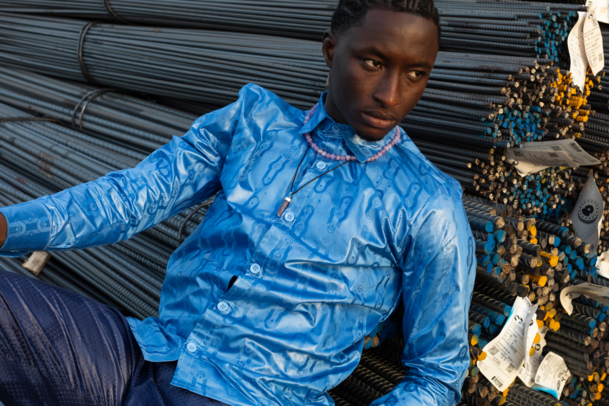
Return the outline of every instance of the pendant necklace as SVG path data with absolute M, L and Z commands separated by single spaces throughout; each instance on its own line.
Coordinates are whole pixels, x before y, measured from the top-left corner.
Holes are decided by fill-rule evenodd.
M 277 216 L 280 218 L 291 202 L 293 196 L 310 183 L 352 161 L 358 159 L 352 155 L 342 155 L 330 154 L 321 149 L 312 139 L 311 132 L 305 134 L 308 145 L 306 150 L 298 165 L 290 186 L 290 191 L 281 204 L 277 212 Z M 316 152 L 325 158 L 344 162 L 325 172 L 317 176 L 300 187 L 295 191 L 293 191 L 293 186 L 301 165 L 307 153 L 311 148 Z M 401 130 L 396 125 L 396 134 L 394 138 L 377 153 L 365 161 L 363 163 L 368 163 L 377 160 L 395 145 L 401 139 Z M 304 125 L 308 122 L 316 110 L 317 104 L 307 113 L 304 121 Z

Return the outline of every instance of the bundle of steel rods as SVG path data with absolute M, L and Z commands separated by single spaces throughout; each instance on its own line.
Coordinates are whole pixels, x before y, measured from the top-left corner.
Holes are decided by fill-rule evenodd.
M 295 106 L 306 108 L 314 104 L 325 87 L 328 71 L 320 51 L 320 44 L 316 42 L 285 38 L 213 31 L 126 26 L 117 26 L 108 24 L 90 25 L 84 21 L 6 14 L 0 14 L 0 60 L 3 66 L 21 68 L 72 80 L 89 80 L 96 84 L 121 88 L 133 91 L 224 105 L 236 100 L 239 90 L 247 83 L 254 82 L 274 92 Z
M 1 0 L 0 11 L 99 19 L 109 19 L 130 23 L 140 23 L 167 26 L 225 30 L 319 40 L 330 25 L 332 14 L 336 6 L 336 0 L 310 0 L 302 1 L 268 0 L 263 2 L 252 0 L 210 0 L 195 2 L 185 0 L 173 1 L 114 0 L 104 3 L 100 0 L 51 2 L 43 0 Z M 443 33 L 442 48 L 446 50 L 473 51 L 506 55 L 539 57 L 551 59 L 558 62 L 565 51 L 565 42 L 570 29 L 577 20 L 577 11 L 585 11 L 585 7 L 580 5 L 539 3 L 519 3 L 516 8 L 511 1 L 457 0 L 440 0 L 435 2 L 440 12 Z

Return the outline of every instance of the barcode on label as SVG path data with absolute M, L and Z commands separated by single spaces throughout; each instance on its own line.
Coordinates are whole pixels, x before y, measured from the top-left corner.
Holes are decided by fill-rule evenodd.
M 598 58 L 600 62 L 603 58 L 603 53 L 600 53 L 598 57 Z
M 507 374 L 509 374 L 513 372 L 514 368 L 514 367 L 511 363 L 506 370 Z
M 489 351 L 490 355 L 492 356 L 496 355 L 499 351 L 499 347 L 492 347 Z
M 551 146 L 551 148 L 555 151 L 561 151 L 561 148 L 558 146 Z
M 491 378 L 491 379 L 495 385 L 499 386 L 497 387 L 502 387 L 503 385 L 502 381 L 496 376 L 495 376 Z
M 550 157 L 557 158 L 558 158 L 558 154 L 554 153 L 550 153 L 548 154 Z
M 570 145 L 574 150 L 578 152 L 582 152 L 583 151 L 579 146 L 577 143 L 570 143 Z
M 513 151 L 515 156 L 522 157 L 523 157 L 523 156 L 522 152 L 518 151 L 514 150 L 516 151 Z

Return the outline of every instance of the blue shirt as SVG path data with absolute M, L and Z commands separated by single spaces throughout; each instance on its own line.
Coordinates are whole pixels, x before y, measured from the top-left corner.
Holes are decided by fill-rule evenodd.
M 242 89 L 237 102 L 196 120 L 187 134 L 175 138 L 136 166 L 37 200 L 2 209 L 10 227 L 2 255 L 15 255 L 28 250 L 61 250 L 115 243 L 130 237 L 219 192 L 204 221 L 171 256 L 162 290 L 159 317 L 128 321 L 147 361 L 179 361 L 172 384 L 232 405 L 333 405 L 327 392 L 351 374 L 359 362 L 365 336 L 390 315 L 402 295 L 405 308 L 403 331 L 406 344 L 402 360 L 410 372 L 392 393 L 377 401 L 375 405 L 451 405 L 458 401 L 469 359 L 467 338 L 469 306 L 475 271 L 474 242 L 462 205 L 460 185 L 426 160 L 407 135 L 376 162 L 362 163 L 395 137 L 395 128 L 380 142 L 365 142 L 347 125 L 334 123 L 323 107 L 323 96 L 313 118 L 303 126 L 305 114 L 259 86 L 247 85 Z M 315 180 L 296 194 L 281 219 L 276 213 L 287 192 L 300 160 L 305 155 L 294 189 L 339 164 L 306 149 L 305 132 L 312 132 L 315 142 L 328 153 L 356 155 L 357 159 Z M 239 277 L 229 290 L 227 285 L 233 276 Z

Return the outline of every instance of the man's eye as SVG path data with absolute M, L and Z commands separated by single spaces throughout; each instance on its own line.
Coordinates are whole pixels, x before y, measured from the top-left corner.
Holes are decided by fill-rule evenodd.
M 412 72 L 408 72 L 407 75 L 413 77 L 417 78 L 423 76 L 424 74 L 424 72 L 420 71 L 410 71 Z
M 365 63 L 372 67 L 379 68 L 381 67 L 381 63 L 379 61 L 368 59 L 370 60 L 365 60 Z

